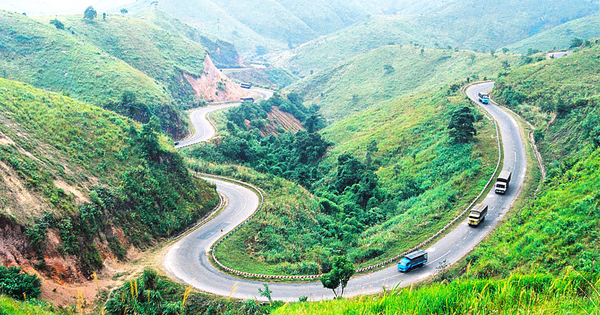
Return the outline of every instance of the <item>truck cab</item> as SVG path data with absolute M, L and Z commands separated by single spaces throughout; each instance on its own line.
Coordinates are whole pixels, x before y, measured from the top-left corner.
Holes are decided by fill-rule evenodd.
M 495 186 L 495 193 L 500 194 L 505 194 L 509 187 L 510 182 L 511 178 L 512 172 L 508 171 L 502 171 L 498 177 Z
M 468 222 L 469 226 L 477 226 L 483 222 L 484 221 L 488 211 L 488 205 L 486 204 L 477 204 L 477 205 L 473 207 L 470 213 L 468 218 Z
M 489 94 L 480 92 L 478 94 L 479 101 L 484 104 L 489 104 L 490 98 L 489 99 Z
M 407 272 L 414 268 L 421 267 L 428 261 L 428 253 L 423 250 L 418 250 L 408 254 L 402 258 L 398 264 L 398 270 L 402 272 Z

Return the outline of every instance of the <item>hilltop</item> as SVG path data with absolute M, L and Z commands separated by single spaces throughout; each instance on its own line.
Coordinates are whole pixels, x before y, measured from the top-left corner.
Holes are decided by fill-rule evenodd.
M 3 265 L 19 265 L 29 270 L 33 269 L 59 282 L 72 282 L 89 276 L 107 263 L 126 260 L 131 249 L 148 247 L 158 240 L 171 236 L 192 224 L 214 207 L 219 201 L 214 187 L 194 178 L 183 165 L 183 160 L 159 133 L 160 127 L 155 119 L 143 126 L 116 114 L 55 93 L 42 91 L 21 83 L 0 79 L 0 182 L 2 196 L 0 212 L 1 237 L 0 256 Z
M 233 44 L 226 42 L 211 35 L 200 32 L 199 30 L 188 25 L 171 16 L 166 12 L 153 8 L 147 8 L 138 11 L 133 15 L 136 17 L 154 24 L 168 31 L 198 43 L 207 50 L 214 64 L 219 68 L 234 68 L 242 66 L 243 61 Z
M 599 11 L 598 3 L 582 0 L 572 1 L 566 0 L 554 1 L 551 7 L 542 5 L 536 0 L 519 1 L 513 0 L 499 0 L 484 2 L 470 0 L 468 1 L 453 1 L 431 13 L 426 15 L 396 15 L 374 16 L 331 34 L 309 42 L 291 51 L 287 51 L 270 59 L 275 65 L 285 68 L 302 77 L 309 75 L 311 71 L 318 71 L 360 54 L 382 46 L 391 44 L 406 45 L 420 45 L 430 48 L 457 48 L 489 53 L 490 49 L 499 50 L 505 46 L 519 41 L 565 22 L 593 14 Z
M 436 49 L 422 49 L 418 47 L 393 45 L 381 47 L 355 57 L 319 72 L 285 89 L 300 94 L 308 103 L 319 104 L 323 115 L 331 121 L 336 121 L 363 111 L 379 103 L 403 96 L 421 93 L 462 80 L 471 80 L 475 81 L 486 78 L 490 78 L 503 69 L 517 66 L 520 60 L 516 55 L 498 53 L 494 55 L 463 51 Z

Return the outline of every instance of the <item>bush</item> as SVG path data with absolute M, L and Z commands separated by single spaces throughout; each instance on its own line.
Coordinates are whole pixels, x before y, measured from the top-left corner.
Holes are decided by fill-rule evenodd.
M 35 275 L 31 275 L 21 272 L 21 267 L 10 267 L 0 266 L 0 294 L 3 294 L 15 299 L 25 300 L 26 299 L 37 298 L 41 293 L 41 280 Z

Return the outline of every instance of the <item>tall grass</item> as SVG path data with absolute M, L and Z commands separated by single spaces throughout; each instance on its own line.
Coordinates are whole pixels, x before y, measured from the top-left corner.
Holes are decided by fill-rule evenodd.
M 567 271 L 562 277 L 554 277 L 546 274 L 516 275 L 500 280 L 458 280 L 451 283 L 441 283 L 416 289 L 410 288 L 388 291 L 378 296 L 371 297 L 363 296 L 351 299 L 343 299 L 313 303 L 301 303 L 286 305 L 274 312 L 274 314 L 431 314 L 596 314 L 600 313 L 599 276 Z

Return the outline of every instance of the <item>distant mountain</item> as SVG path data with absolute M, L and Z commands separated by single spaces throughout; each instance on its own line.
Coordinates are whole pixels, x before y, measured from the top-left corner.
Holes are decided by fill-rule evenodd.
M 511 51 L 519 53 L 527 53 L 529 49 L 547 51 L 555 49 L 559 50 L 563 49 L 567 49 L 571 46 L 573 38 L 578 38 L 584 40 L 600 37 L 600 14 L 593 15 L 568 22 L 560 25 L 516 43 L 507 46 Z
M 390 14 L 402 11 L 424 13 L 442 5 L 445 1 L 431 0 L 417 4 L 408 0 L 399 1 L 383 0 L 365 1 L 353 0 L 344 1 L 334 0 L 251 0 L 245 1 L 223 0 L 163 0 L 159 1 L 143 0 L 121 6 L 133 12 L 153 5 L 205 32 L 234 43 L 243 55 L 250 56 L 292 48 L 323 35 L 329 34 L 373 15 Z M 111 12 L 118 12 L 121 7 L 115 7 Z
M 445 5 L 436 7 L 435 12 L 422 15 L 397 15 L 375 16 L 334 33 L 307 43 L 289 52 L 271 58 L 272 62 L 301 76 L 306 76 L 312 71 L 322 69 L 375 48 L 390 44 L 417 44 L 432 48 L 458 47 L 483 52 L 488 52 L 522 40 L 566 22 L 597 13 L 600 9 L 600 3 L 583 0 L 557 0 L 550 3 L 538 0 L 493 0 L 484 2 L 472 0 L 452 1 Z

